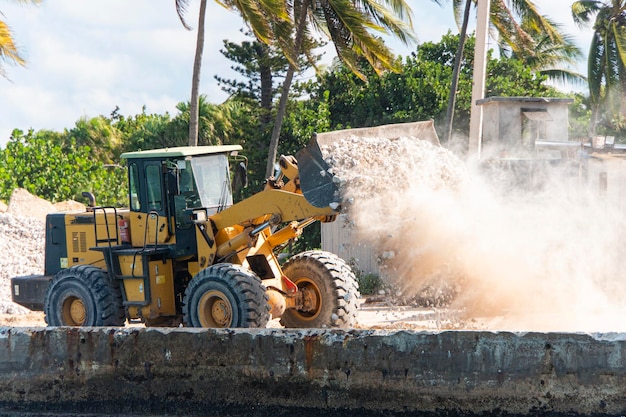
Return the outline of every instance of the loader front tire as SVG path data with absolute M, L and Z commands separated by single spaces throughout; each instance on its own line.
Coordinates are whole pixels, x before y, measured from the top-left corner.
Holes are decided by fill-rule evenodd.
M 281 317 L 281 324 L 288 328 L 309 328 L 332 327 L 346 328 L 351 327 L 356 323 L 359 293 L 357 280 L 349 265 L 339 257 L 331 253 L 323 251 L 308 251 L 296 255 L 287 261 L 283 267 L 283 274 L 295 283 L 303 299 L 303 306 L 286 310 Z
M 112 283 L 105 272 L 93 266 L 81 265 L 60 271 L 53 279 L 47 291 L 44 304 L 45 320 L 49 326 L 123 326 L 126 320 L 119 286 Z
M 265 328 L 269 320 L 269 300 L 262 282 L 258 276 L 239 265 L 223 263 L 211 266 L 199 272 L 190 282 L 185 292 L 183 303 L 183 321 L 185 326 L 194 327 L 227 328 Z

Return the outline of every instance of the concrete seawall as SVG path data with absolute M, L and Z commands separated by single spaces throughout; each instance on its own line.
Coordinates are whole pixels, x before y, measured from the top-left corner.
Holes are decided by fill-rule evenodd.
M 0 327 L 0 412 L 60 411 L 70 409 L 74 412 L 221 415 L 228 415 L 225 410 L 239 410 L 237 415 L 283 415 L 276 410 L 287 410 L 293 416 L 316 415 L 618 415 L 626 413 L 626 334 L 495 333 L 450 331 L 437 333 L 394 331 L 281 330 L 275 329 L 252 330 L 107 328 L 73 329 Z

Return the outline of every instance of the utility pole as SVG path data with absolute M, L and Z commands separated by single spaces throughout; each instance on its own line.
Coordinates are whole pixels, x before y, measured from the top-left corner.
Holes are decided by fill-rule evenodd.
M 486 72 L 487 48 L 490 8 L 490 0 L 477 0 L 477 13 L 476 36 L 473 76 L 473 80 L 471 104 L 470 131 L 468 150 L 468 158 L 480 158 L 482 139 L 482 106 L 476 105 L 477 101 L 484 98 Z

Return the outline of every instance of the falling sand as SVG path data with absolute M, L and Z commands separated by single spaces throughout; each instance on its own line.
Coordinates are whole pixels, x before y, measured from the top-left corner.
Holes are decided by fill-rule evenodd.
M 414 138 L 389 139 L 352 137 L 321 147 L 344 197 L 344 207 L 355 237 L 371 246 L 380 259 L 382 279 L 400 287 L 405 294 L 413 296 L 429 285 L 454 290 L 454 296 L 447 309 L 456 317 L 481 323 L 488 330 L 607 332 L 626 330 L 626 282 L 621 273 L 626 255 L 623 220 L 620 212 L 586 187 L 577 176 L 577 170 L 564 166 L 548 170 L 530 186 L 531 177 L 512 183 L 505 169 L 471 169 L 445 149 Z

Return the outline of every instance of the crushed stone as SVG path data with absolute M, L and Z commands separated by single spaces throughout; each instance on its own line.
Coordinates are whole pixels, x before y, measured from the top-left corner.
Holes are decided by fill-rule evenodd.
M 0 251 L 3 255 L 0 259 L 0 314 L 26 314 L 29 310 L 12 302 L 10 283 L 11 277 L 35 274 L 43 274 L 45 235 L 45 221 L 38 219 L 19 216 L 9 213 L 0 213 Z

